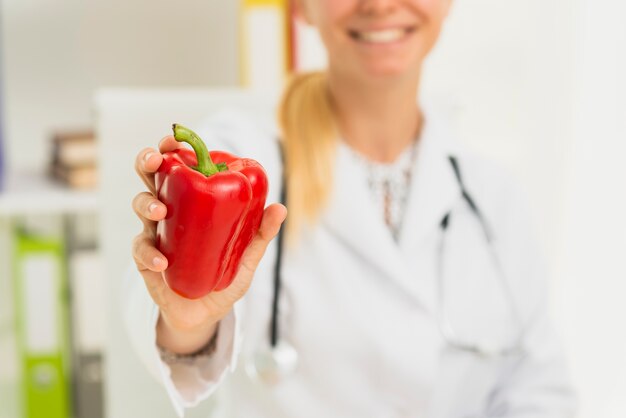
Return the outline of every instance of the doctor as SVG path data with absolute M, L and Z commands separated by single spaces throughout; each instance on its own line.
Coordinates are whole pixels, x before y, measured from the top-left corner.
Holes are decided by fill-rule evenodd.
M 505 174 L 456 145 L 435 112 L 416 101 L 423 62 L 437 40 L 452 0 L 298 0 L 300 16 L 319 29 L 330 58 L 327 72 L 296 76 L 285 90 L 279 110 L 279 129 L 269 117 L 228 110 L 213 116 L 199 133 L 212 149 L 224 149 L 259 160 L 266 168 L 272 187 L 269 200 L 285 203 L 290 215 L 281 229 L 287 211 L 281 203 L 267 207 L 260 231 L 244 256 L 237 278 L 229 288 L 197 300 L 181 299 L 166 286 L 161 275 L 168 262 L 154 246 L 155 223 L 166 216 L 166 207 L 155 198 L 154 173 L 162 161 L 161 153 L 179 146 L 170 136 L 161 141 L 160 150 L 145 149 L 137 156 L 136 169 L 149 190 L 136 196 L 132 206 L 145 227 L 133 244 L 133 254 L 140 276 L 131 279 L 127 313 L 130 337 L 141 358 L 162 382 L 179 414 L 217 392 L 218 405 L 227 417 L 430 417 L 439 418 L 482 417 L 571 417 L 575 406 L 562 355 L 548 318 L 542 270 L 525 215 L 524 204 Z

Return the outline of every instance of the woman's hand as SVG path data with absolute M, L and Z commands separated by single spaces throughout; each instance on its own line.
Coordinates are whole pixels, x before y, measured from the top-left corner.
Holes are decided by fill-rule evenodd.
M 184 146 L 175 140 L 173 136 L 167 136 L 159 144 L 159 152 L 150 148 L 143 149 L 136 158 L 135 169 L 149 191 L 138 194 L 134 199 L 132 205 L 135 212 L 144 225 L 143 231 L 134 238 L 132 250 L 133 257 L 151 296 L 160 309 L 160 316 L 157 328 L 157 344 L 170 351 L 183 354 L 193 352 L 203 347 L 210 339 L 215 331 L 216 324 L 232 309 L 235 302 L 247 292 L 257 267 L 269 243 L 277 233 L 286 216 L 286 208 L 279 204 L 270 205 L 265 210 L 259 231 L 242 257 L 240 267 L 235 278 L 229 287 L 219 292 L 212 292 L 202 298 L 194 300 L 183 298 L 171 290 L 163 279 L 162 272 L 167 268 L 168 262 L 155 246 L 156 230 L 157 222 L 166 216 L 166 206 L 156 198 L 154 174 L 163 160 L 162 153 Z

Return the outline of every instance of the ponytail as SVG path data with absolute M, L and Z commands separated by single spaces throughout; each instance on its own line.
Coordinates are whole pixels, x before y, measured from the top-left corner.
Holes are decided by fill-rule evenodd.
M 284 147 L 287 202 L 289 214 L 287 235 L 291 239 L 295 239 L 304 225 L 316 223 L 329 198 L 333 182 L 333 168 L 337 137 L 332 105 L 328 88 L 327 77 L 324 71 L 294 75 L 288 84 L 283 94 L 279 110 L 279 121 L 282 131 L 282 138 Z

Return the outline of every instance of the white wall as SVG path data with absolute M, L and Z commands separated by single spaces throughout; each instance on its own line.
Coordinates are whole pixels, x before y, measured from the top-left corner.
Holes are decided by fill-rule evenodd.
M 626 265 L 623 260 L 626 249 L 626 165 L 623 160 L 626 153 L 626 29 L 623 23 L 626 12 L 626 3 L 622 0 L 579 0 L 578 5 L 573 92 L 573 105 L 571 145 L 572 152 L 565 185 L 565 197 L 561 203 L 562 227 L 559 236 L 559 251 L 554 260 L 554 287 L 556 312 L 564 338 L 569 349 L 573 376 L 581 394 L 581 417 L 620 418 L 626 416 L 626 355 L 626 327 L 623 322 L 626 317 Z
M 13 168 L 41 169 L 48 161 L 48 140 L 52 130 L 88 127 L 92 125 L 92 96 L 96 88 L 109 85 L 140 86 L 200 86 L 237 84 L 239 79 L 237 56 L 237 30 L 236 19 L 238 2 L 231 0 L 188 0 L 181 2 L 162 0 L 3 0 L 0 27 L 4 59 L 7 159 Z

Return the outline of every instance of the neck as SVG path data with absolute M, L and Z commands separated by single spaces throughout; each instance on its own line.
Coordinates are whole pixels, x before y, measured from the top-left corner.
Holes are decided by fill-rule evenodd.
M 402 79 L 375 84 L 329 72 L 329 87 L 336 111 L 338 127 L 346 144 L 373 161 L 384 162 L 392 162 L 415 140 L 421 126 L 421 114 L 417 102 L 417 94 L 419 82 L 419 76 L 406 77 Z

